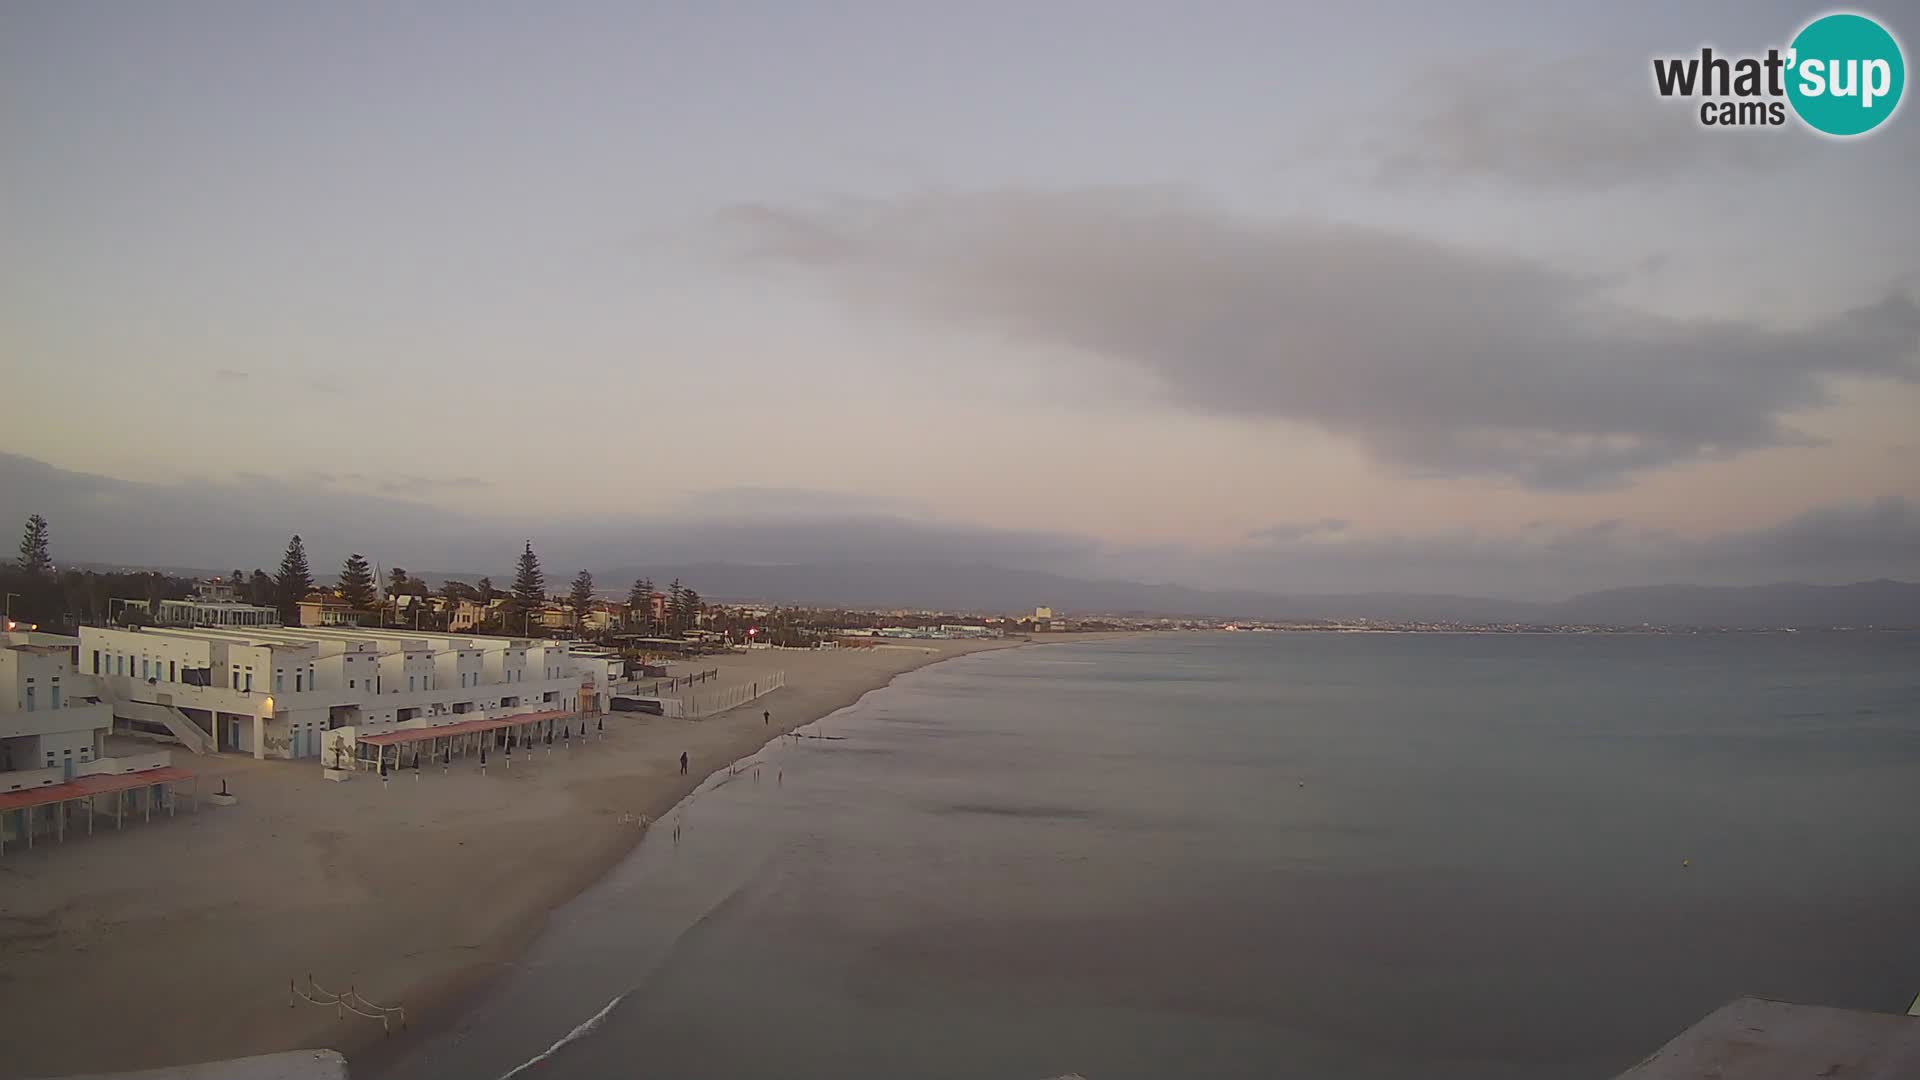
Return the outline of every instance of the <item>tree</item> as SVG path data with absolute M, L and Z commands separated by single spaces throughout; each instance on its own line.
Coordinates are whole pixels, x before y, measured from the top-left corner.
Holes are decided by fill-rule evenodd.
M 23 538 L 20 545 L 19 565 L 22 570 L 36 577 L 50 575 L 53 569 L 49 544 L 49 526 L 47 520 L 36 512 L 28 518 L 23 531 Z
M 538 558 L 528 540 L 519 559 L 511 594 L 512 600 L 511 605 L 516 615 L 523 616 L 546 602 L 545 581 Z
M 412 591 L 409 587 L 409 577 L 407 571 L 399 567 L 394 567 L 389 573 L 389 585 L 387 592 L 390 597 L 405 594 Z
M 474 585 L 474 600 L 480 601 L 480 624 L 483 628 L 493 625 L 493 601 L 499 600 L 499 592 L 493 588 L 493 578 L 480 578 L 480 582 Z
M 697 627 L 702 607 L 702 601 L 697 591 L 689 587 L 681 593 L 681 601 L 682 607 L 680 621 L 683 631 Z
M 245 583 L 246 578 L 243 572 L 239 569 L 232 569 L 226 581 L 237 589 Z
M 462 600 L 474 600 L 479 597 L 479 593 L 474 587 L 462 582 L 454 580 L 447 580 L 442 583 L 441 593 L 450 606 Z
M 248 582 L 249 601 L 255 605 L 266 606 L 271 605 L 275 602 L 276 588 L 274 581 L 263 569 L 255 568 Z
M 572 582 L 569 598 L 577 619 L 582 618 L 593 600 L 594 582 L 589 571 L 582 569 Z
M 276 580 L 276 594 L 283 622 L 289 625 L 298 625 L 298 604 L 313 588 L 314 584 L 302 538 L 296 534 L 291 539 L 282 560 Z
M 650 579 L 640 578 L 634 582 L 629 594 L 628 603 L 630 619 L 634 620 L 633 625 L 643 627 L 651 634 L 652 620 L 652 603 L 653 585 Z
M 343 564 L 339 585 L 340 595 L 354 611 L 371 610 L 376 602 L 372 571 L 368 561 L 357 552 L 349 555 Z
M 680 580 L 676 578 L 669 585 L 666 596 L 666 610 L 667 630 L 670 635 L 677 635 L 681 629 L 681 615 L 683 606 L 684 588 Z

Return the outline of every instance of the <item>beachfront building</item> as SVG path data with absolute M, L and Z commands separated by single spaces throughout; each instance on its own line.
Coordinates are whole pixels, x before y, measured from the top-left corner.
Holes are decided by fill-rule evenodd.
M 77 670 L 111 706 L 116 721 L 130 730 L 173 738 L 196 752 L 240 752 L 263 758 L 330 758 L 360 737 L 398 729 L 471 722 L 487 717 L 526 713 L 566 714 L 603 710 L 622 674 L 620 660 L 572 643 L 359 627 L 304 627 L 81 628 Z
M 36 836 L 64 842 L 69 820 L 91 832 L 96 815 L 105 817 L 118 827 L 130 810 L 150 819 L 156 808 L 172 811 L 176 784 L 193 779 L 185 771 L 172 767 L 168 750 L 113 756 L 104 753 L 113 718 L 110 707 L 91 696 L 91 681 L 75 673 L 78 638 L 17 631 L 0 634 L 0 856 L 12 845 L 33 846 Z
M 77 686 L 72 663 L 78 639 L 49 634 L 12 632 L 0 636 L 0 722 L 0 792 L 72 779 L 77 771 L 103 756 L 104 739 L 111 727 L 111 710 L 86 695 L 90 688 Z

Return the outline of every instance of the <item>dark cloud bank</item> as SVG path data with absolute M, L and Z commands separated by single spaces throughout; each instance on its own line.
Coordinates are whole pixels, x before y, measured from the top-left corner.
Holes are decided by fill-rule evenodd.
M 1301 422 L 1355 440 L 1379 459 L 1408 472 L 1500 476 L 1540 489 L 1613 486 L 1637 471 L 1809 441 L 1782 417 L 1827 402 L 1826 377 L 1842 375 L 1905 381 L 1920 379 L 1920 303 L 1896 290 L 1804 325 L 1781 328 L 1748 321 L 1673 318 L 1621 306 L 1608 296 L 1612 283 L 1528 259 L 1463 249 L 1405 233 L 1309 220 L 1261 221 L 1238 218 L 1168 188 L 942 194 L 821 206 L 739 205 L 722 216 L 748 262 L 800 268 L 861 305 L 988 335 L 1073 350 L 1148 374 L 1173 405 L 1210 414 Z
M 149 485 L 60 470 L 29 458 L 0 454 L 0 522 L 17 522 L 36 511 L 51 519 L 57 560 L 204 568 L 273 568 L 289 533 L 303 533 L 318 571 L 331 571 L 350 550 L 417 573 L 507 576 L 522 539 L 532 538 L 557 582 L 585 566 L 614 589 L 641 573 L 685 576 L 717 598 L 1017 609 L 1045 602 L 1066 608 L 1315 617 L 1343 614 L 1492 618 L 1526 613 L 1516 601 L 1555 601 L 1587 590 L 1675 582 L 1733 586 L 1788 581 L 1834 584 L 1880 578 L 1920 579 L 1920 508 L 1898 498 L 1820 509 L 1765 528 L 1691 539 L 1609 523 L 1570 529 L 1541 526 L 1510 534 L 1381 535 L 1362 533 L 1340 519 L 1275 524 L 1228 553 L 1120 550 L 1071 534 L 986 529 L 942 522 L 909 505 L 804 492 L 726 493 L 636 519 L 544 523 L 469 517 L 394 498 L 343 494 L 256 478 L 228 483 Z M 1375 602 L 1316 595 L 1399 593 Z M 1915 608 L 1909 621 L 1920 622 L 1920 606 L 1905 592 L 1893 601 Z

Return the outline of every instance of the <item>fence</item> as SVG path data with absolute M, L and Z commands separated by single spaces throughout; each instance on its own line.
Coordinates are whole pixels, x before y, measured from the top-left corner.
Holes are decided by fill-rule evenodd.
M 703 684 L 718 677 L 719 669 L 710 669 L 690 675 L 654 681 L 645 695 L 657 697 L 681 688 L 689 688 L 698 683 Z
M 784 686 L 785 672 L 780 670 L 758 676 L 755 680 L 736 684 L 709 692 L 688 695 L 683 698 L 685 718 L 695 720 L 718 714 L 752 701 Z

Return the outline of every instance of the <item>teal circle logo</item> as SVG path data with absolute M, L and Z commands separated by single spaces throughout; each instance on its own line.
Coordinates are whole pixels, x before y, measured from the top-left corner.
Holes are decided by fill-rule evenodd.
M 1904 90 L 1904 60 L 1897 40 L 1875 20 L 1858 14 L 1836 13 L 1816 19 L 1801 30 L 1791 42 L 1787 94 L 1796 114 L 1813 129 L 1832 136 L 1856 136 L 1872 130 L 1894 114 Z

